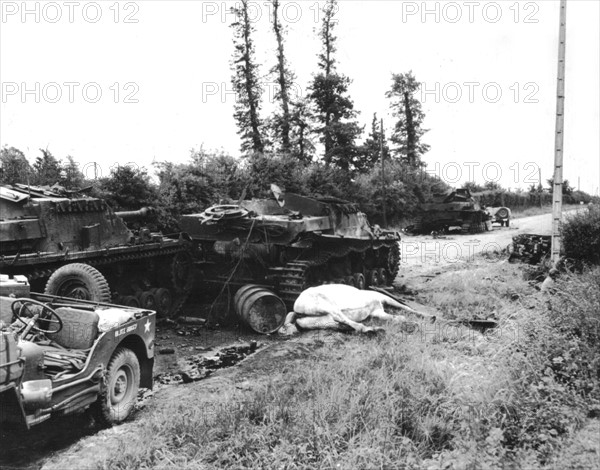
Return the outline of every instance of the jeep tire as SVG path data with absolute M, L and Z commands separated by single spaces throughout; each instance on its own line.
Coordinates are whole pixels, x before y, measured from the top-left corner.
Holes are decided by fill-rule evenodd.
M 104 426 L 110 426 L 124 421 L 131 413 L 136 402 L 139 388 L 140 378 L 140 368 L 138 359 L 133 351 L 124 347 L 119 347 L 115 351 L 109 362 L 99 398 L 95 405 L 95 415 L 100 424 Z

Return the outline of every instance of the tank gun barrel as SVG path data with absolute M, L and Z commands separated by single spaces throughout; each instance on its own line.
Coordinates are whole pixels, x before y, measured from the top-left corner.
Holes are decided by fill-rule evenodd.
M 148 207 L 144 207 L 140 209 L 135 211 L 121 211 L 114 213 L 125 221 L 129 221 L 142 220 L 146 219 L 154 214 L 154 209 Z

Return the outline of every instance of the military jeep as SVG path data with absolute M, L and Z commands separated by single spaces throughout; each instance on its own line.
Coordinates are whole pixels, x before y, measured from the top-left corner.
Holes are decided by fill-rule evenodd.
M 66 415 L 88 409 L 93 412 L 97 422 L 103 425 L 113 425 L 126 419 L 133 410 L 140 387 L 152 388 L 152 374 L 154 359 L 155 311 L 27 292 L 29 287 L 25 276 L 16 276 L 12 279 L 0 274 L 0 427 L 14 425 L 29 428 L 57 415 Z

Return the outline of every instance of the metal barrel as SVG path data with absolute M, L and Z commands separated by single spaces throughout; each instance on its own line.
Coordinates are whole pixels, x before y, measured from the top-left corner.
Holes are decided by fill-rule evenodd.
M 238 317 L 254 331 L 261 334 L 268 334 L 273 333 L 279 329 L 283 324 L 287 314 L 287 310 L 284 301 L 271 291 L 263 287 L 255 285 L 245 285 L 236 292 L 234 299 L 235 308 Z

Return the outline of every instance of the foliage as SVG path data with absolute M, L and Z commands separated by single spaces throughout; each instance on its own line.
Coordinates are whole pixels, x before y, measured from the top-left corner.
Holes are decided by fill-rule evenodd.
M 0 150 L 0 182 L 9 184 L 20 183 L 26 184 L 32 173 L 32 169 L 23 152 L 14 147 L 5 147 Z
M 328 0 L 323 10 L 323 19 L 319 33 L 322 44 L 322 50 L 318 57 L 319 72 L 315 76 L 310 86 L 310 98 L 314 104 L 316 119 L 320 125 L 316 130 L 325 149 L 323 159 L 326 164 L 332 164 L 346 171 L 360 170 L 362 166 L 356 142 L 362 131 L 356 119 L 357 113 L 354 109 L 354 105 L 348 94 L 348 88 L 351 82 L 349 78 L 337 72 L 335 56 L 337 39 L 334 32 L 337 21 L 334 17 L 338 7 L 336 0 Z
M 316 196 L 330 196 L 348 200 L 354 201 L 354 187 L 348 173 L 336 167 L 328 166 L 320 162 L 315 162 L 308 167 L 304 174 L 305 187 L 307 195 Z
M 263 152 L 265 146 L 262 133 L 262 122 L 260 118 L 260 105 L 261 91 L 258 66 L 255 61 L 255 51 L 252 36 L 255 30 L 248 12 L 248 0 L 240 0 L 242 2 L 231 8 L 236 20 L 230 25 L 234 31 L 234 52 L 231 64 L 233 72 L 232 83 L 236 93 L 236 99 L 234 117 L 238 125 L 238 133 L 241 137 L 241 151 L 246 154 Z
M 86 183 L 85 178 L 83 174 L 79 168 L 79 163 L 71 156 L 69 155 L 66 157 L 67 161 L 62 165 L 61 176 L 61 185 L 68 189 L 80 189 L 84 187 Z
M 386 217 L 390 225 L 395 226 L 400 225 L 407 219 L 414 217 L 417 213 L 419 203 L 430 201 L 434 194 L 446 192 L 451 188 L 441 180 L 428 174 L 421 169 L 408 168 L 402 163 L 392 160 L 385 163 L 385 173 Z M 381 224 L 383 222 L 382 201 L 383 188 L 381 172 L 381 167 L 378 165 L 369 172 L 356 178 L 356 190 L 350 199 L 360 203 L 361 208 L 372 222 Z
M 312 138 L 312 134 L 314 130 L 313 121 L 314 117 L 310 106 L 310 102 L 308 98 L 300 98 L 293 103 L 290 119 L 291 126 L 290 133 L 291 155 L 298 159 L 301 163 L 307 163 L 311 161 L 315 151 L 315 146 Z
M 286 191 L 297 193 L 304 193 L 302 178 L 303 165 L 296 159 L 285 154 L 280 156 L 269 154 L 258 154 L 250 157 L 244 164 L 243 171 L 244 179 L 244 186 L 247 191 L 246 197 L 264 198 L 271 197 L 270 188 L 270 184 L 276 184 Z
M 363 173 L 370 170 L 380 161 L 381 148 L 381 144 L 383 140 L 383 151 L 385 160 L 389 160 L 390 150 L 385 133 L 382 134 L 381 126 L 376 113 L 374 113 L 371 125 L 371 132 L 359 151 L 362 160 L 359 166 Z
M 155 206 L 156 200 L 156 192 L 147 173 L 146 169 L 134 168 L 130 166 L 118 166 L 112 169 L 110 176 L 100 179 L 98 184 L 94 189 L 96 192 L 95 196 L 104 198 L 114 210 L 136 210 L 146 206 Z
M 48 149 L 40 149 L 42 156 L 37 158 L 33 165 L 33 176 L 31 184 L 41 186 L 47 185 L 48 187 L 61 182 L 61 162 L 57 158 L 56 159 Z
M 239 198 L 242 192 L 244 183 L 238 161 L 229 155 L 221 151 L 208 151 L 201 147 L 199 150 L 192 150 L 189 163 L 181 164 L 175 164 L 171 162 L 162 162 L 155 164 L 159 181 L 157 192 L 158 196 L 158 215 L 159 225 L 163 231 L 171 233 L 179 231 L 178 219 L 181 215 L 201 212 L 209 206 L 231 198 Z
M 273 11 L 272 18 L 272 27 L 275 35 L 277 46 L 277 61 L 275 66 L 271 69 L 271 73 L 274 77 L 278 86 L 274 98 L 278 102 L 280 109 L 275 113 L 271 122 L 271 126 L 275 134 L 274 142 L 277 142 L 282 152 L 289 153 L 291 149 L 291 141 L 290 137 L 292 122 L 291 110 L 290 87 L 295 77 L 290 70 L 284 51 L 284 40 L 285 28 L 281 23 L 279 17 L 279 10 L 280 4 L 279 0 L 272 0 Z
M 567 195 L 571 194 L 574 190 L 574 188 L 570 186 L 569 180 L 565 179 L 562 184 L 562 193 L 563 195 Z M 549 187 L 551 193 L 554 189 L 554 178 L 551 178 L 546 180 Z
M 595 264 L 600 264 L 600 205 L 591 205 L 585 210 L 579 211 L 569 216 L 563 224 L 561 229 L 563 250 L 566 257 L 575 261 L 580 265 L 584 263 Z
M 421 139 L 428 130 L 421 128 L 425 117 L 420 101 L 416 95 L 420 85 L 410 70 L 408 73 L 392 74 L 392 87 L 385 95 L 391 100 L 391 107 L 394 115 L 397 119 L 391 139 L 396 146 L 392 151 L 394 155 L 412 167 L 418 167 L 422 165 L 421 157 L 429 150 L 429 145 L 422 143 Z

